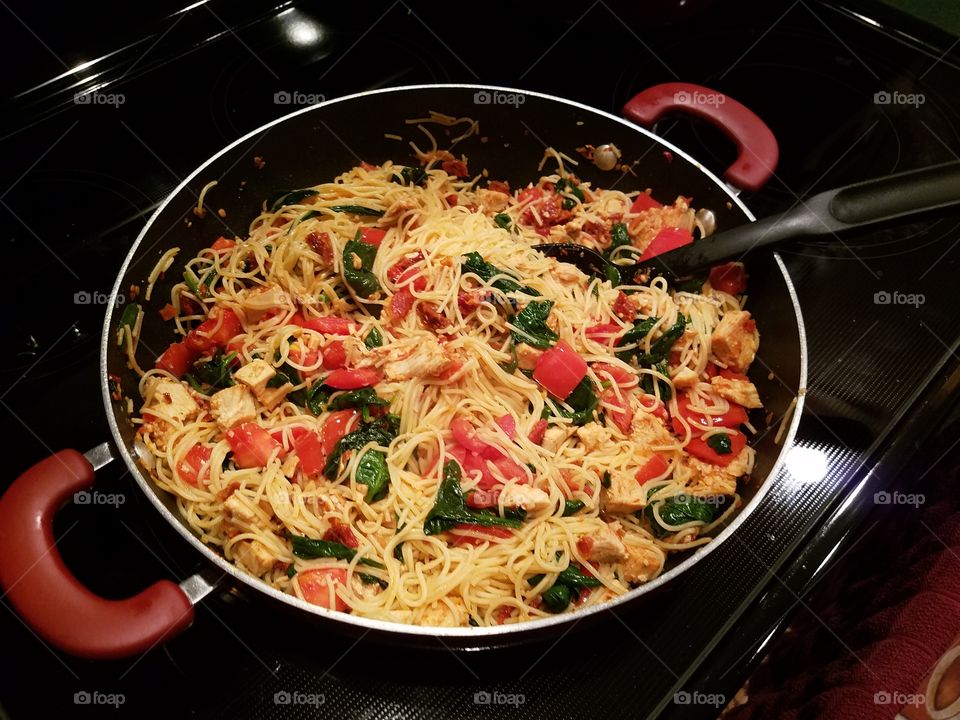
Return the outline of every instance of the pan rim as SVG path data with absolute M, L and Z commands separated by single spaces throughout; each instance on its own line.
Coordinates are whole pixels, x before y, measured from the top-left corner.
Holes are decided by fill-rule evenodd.
M 114 445 L 140 488 L 164 519 L 209 562 L 231 577 L 258 592 L 310 614 L 368 631 L 374 630 L 391 635 L 413 635 L 474 642 L 467 647 L 481 650 L 485 640 L 495 646 L 497 638 L 548 631 L 557 626 L 577 623 L 590 616 L 619 607 L 659 588 L 688 570 L 728 539 L 765 498 L 785 462 L 786 455 L 792 446 L 801 417 L 807 383 L 808 359 L 806 334 L 801 310 L 794 285 L 779 253 L 773 253 L 794 308 L 800 348 L 799 387 L 792 417 L 784 435 L 781 449 L 768 473 L 749 502 L 743 506 L 727 527 L 706 544 L 700 546 L 675 566 L 653 580 L 605 602 L 544 618 L 513 624 L 488 627 L 445 627 L 413 625 L 335 612 L 312 604 L 271 587 L 228 561 L 202 542 L 160 499 L 159 493 L 148 481 L 123 439 L 113 407 L 108 381 L 108 353 L 114 348 L 109 341 L 113 312 L 124 278 L 142 243 L 160 215 L 191 181 L 222 156 L 260 134 L 299 115 L 332 105 L 372 95 L 440 89 L 473 90 L 522 94 L 564 104 L 614 121 L 646 136 L 670 152 L 683 158 L 707 176 L 740 208 L 751 222 L 757 219 L 730 186 L 685 151 L 644 128 L 611 113 L 569 99 L 523 89 L 481 84 L 420 84 L 376 89 L 343 96 L 302 108 L 275 119 L 247 133 L 215 153 L 184 178 L 155 209 L 131 246 L 117 275 L 106 309 L 101 338 L 100 369 L 101 394 Z

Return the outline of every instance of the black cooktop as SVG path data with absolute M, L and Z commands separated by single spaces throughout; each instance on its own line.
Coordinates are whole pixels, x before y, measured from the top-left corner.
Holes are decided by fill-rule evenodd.
M 781 162 L 769 186 L 745 200 L 757 215 L 784 210 L 819 189 L 958 158 L 959 58 L 947 51 L 951 39 L 892 16 L 873 23 L 869 3 L 855 11 L 815 2 L 599 2 L 563 7 L 484 5 L 466 19 L 461 8 L 385 3 L 363 5 L 286 2 L 247 7 L 214 0 L 184 8 L 120 4 L 93 12 L 87 7 L 4 6 L 9 39 L 3 48 L 8 99 L 0 119 L 0 206 L 11 273 L 4 294 L 15 309 L 0 326 L 0 394 L 11 477 L 57 448 L 89 449 L 109 437 L 99 395 L 97 350 L 104 300 L 120 263 L 147 216 L 184 175 L 226 143 L 306 102 L 379 87 L 431 82 L 475 82 L 513 86 L 569 97 L 612 113 L 644 86 L 678 79 L 711 86 L 738 99 L 766 120 L 780 142 Z M 765 644 L 861 523 L 874 488 L 895 487 L 911 445 L 934 425 L 952 394 L 944 392 L 960 337 L 960 315 L 951 310 L 960 240 L 960 211 L 843 237 L 798 242 L 782 253 L 803 305 L 810 351 L 807 403 L 796 446 L 768 498 L 731 541 L 640 607 L 540 645 L 488 653 L 422 652 L 315 633 L 243 596 L 223 591 L 198 605 L 196 624 L 182 636 L 136 660 L 93 663 L 56 653 L 34 637 L 6 606 L 0 616 L 8 664 L 0 679 L 0 702 L 12 717 L 93 711 L 123 715 L 406 717 L 714 717 L 748 674 Z M 62 512 L 55 527 L 66 562 L 92 589 L 110 598 L 131 595 L 158 578 L 183 579 L 196 569 L 196 555 L 158 519 L 131 479 L 114 466 L 98 474 L 98 488 L 124 498 L 119 506 L 70 506 Z M 734 154 L 720 133 L 703 125 L 668 120 L 656 130 L 719 172 Z M 109 696 L 118 707 L 82 703 Z

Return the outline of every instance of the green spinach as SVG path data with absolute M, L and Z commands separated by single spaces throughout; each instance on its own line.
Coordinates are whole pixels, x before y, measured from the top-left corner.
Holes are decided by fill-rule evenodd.
M 346 243 L 343 252 L 343 276 L 345 281 L 359 297 L 366 298 L 380 290 L 380 284 L 372 270 L 374 261 L 377 251 L 377 247 L 368 243 L 359 242 L 360 232 L 358 231 L 356 238 Z M 360 259 L 360 267 L 356 268 L 354 264 L 354 256 Z
M 512 528 L 522 527 L 519 519 L 503 518 L 492 513 L 472 510 L 466 504 L 461 485 L 462 472 L 459 464 L 452 460 L 445 463 L 443 470 L 443 478 L 440 484 L 434 506 L 425 520 L 424 531 L 426 535 L 434 535 L 451 529 L 461 523 L 489 526 L 500 526 Z
M 512 320 L 514 327 L 510 332 L 515 343 L 526 343 L 536 348 L 545 349 L 553 346 L 560 337 L 549 328 L 546 321 L 554 305 L 554 301 L 547 300 L 543 301 L 533 301 L 527 304 Z
M 331 558 L 351 561 L 355 556 L 357 551 L 338 542 L 314 539 L 303 536 L 291 535 L 293 554 L 304 559 Z M 383 564 L 372 559 L 362 558 L 358 563 L 381 569 L 386 569 Z
M 485 282 L 489 282 L 493 277 L 506 275 L 491 283 L 494 287 L 506 293 L 513 292 L 522 292 L 529 295 L 536 296 L 541 294 L 535 290 L 522 285 L 512 278 L 511 274 L 485 261 L 483 257 L 477 252 L 471 252 L 464 255 L 463 267 L 468 272 L 474 273 Z
M 285 190 L 277 192 L 267 200 L 267 205 L 272 212 L 275 212 L 284 206 L 298 203 L 304 199 L 317 195 L 318 191 L 314 189 L 306 188 L 308 189 L 290 190 Z

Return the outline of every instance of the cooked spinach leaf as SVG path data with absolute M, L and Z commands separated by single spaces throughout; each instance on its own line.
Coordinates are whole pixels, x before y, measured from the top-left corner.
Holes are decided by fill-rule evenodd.
M 471 252 L 464 255 L 463 267 L 468 272 L 474 273 L 485 282 L 489 282 L 495 276 L 507 276 L 494 281 L 492 285 L 503 292 L 522 292 L 529 295 L 536 296 L 541 294 L 535 290 L 524 286 L 512 278 L 512 274 L 501 269 L 485 261 L 483 257 L 477 252 Z
M 342 455 L 349 450 L 357 450 L 372 442 L 385 447 L 390 445 L 399 432 L 399 416 L 388 414 L 360 427 L 339 440 L 328 460 L 323 473 L 331 479 L 336 475 Z
M 527 304 L 512 320 L 514 328 L 510 331 L 515 343 L 526 343 L 536 348 L 545 349 L 553 346 L 560 337 L 549 328 L 546 321 L 554 305 L 553 301 L 547 300 L 543 301 L 533 301 Z
M 504 229 L 510 229 L 512 222 L 511 218 L 508 214 L 504 213 L 500 213 L 494 216 L 494 220 L 497 226 Z
M 726 455 L 732 453 L 732 447 L 730 437 L 727 433 L 717 433 L 708 437 L 706 441 L 707 445 L 719 455 Z
M 559 613 L 565 610 L 569 605 L 573 594 L 571 588 L 561 584 L 554 584 L 553 586 L 541 594 L 542 601 L 547 610 L 554 613 Z
M 651 345 L 649 353 L 642 353 L 638 354 L 638 362 L 641 367 L 650 367 L 662 362 L 667 359 L 674 343 L 683 335 L 687 321 L 684 315 L 679 315 L 675 323 L 667 330 L 655 341 Z
M 367 450 L 360 459 L 356 471 L 355 476 L 357 483 L 367 486 L 366 498 L 368 502 L 375 502 L 384 496 L 390 480 L 390 476 L 385 453 L 375 450 Z
M 382 334 L 378 328 L 374 327 L 369 332 L 364 340 L 364 344 L 368 349 L 372 349 L 376 347 L 381 347 L 383 344 L 383 338 Z
M 599 406 L 599 400 L 591 381 L 585 377 L 574 389 L 564 402 L 574 410 L 570 411 L 559 406 L 557 415 L 571 419 L 575 425 L 583 425 L 593 420 L 595 412 Z M 545 408 L 550 409 L 549 404 Z M 556 414 L 551 411 L 551 415 Z
M 234 384 L 230 369 L 231 364 L 237 355 L 234 351 L 224 356 L 219 349 L 211 360 L 194 363 L 194 372 L 186 377 L 195 390 L 209 395 L 211 390 L 227 388 Z
M 658 538 L 676 532 L 663 527 L 656 519 L 653 508 L 658 505 L 661 519 L 673 527 L 694 521 L 698 521 L 708 524 L 716 517 L 721 506 L 718 502 L 707 502 L 705 499 L 690 495 L 679 495 L 659 501 L 653 502 L 644 509 L 644 515 L 649 521 L 653 531 Z
M 562 515 L 564 517 L 572 516 L 584 508 L 586 504 L 581 500 L 575 500 L 567 499 L 564 503 L 564 507 Z
M 377 248 L 373 245 L 359 241 L 360 234 L 358 230 L 356 239 L 346 242 L 343 252 L 343 276 L 346 283 L 355 291 L 358 296 L 365 298 L 380 290 L 380 284 L 372 270 Z M 354 264 L 354 257 L 359 258 L 360 264 L 358 269 Z
M 290 190 L 285 190 L 277 192 L 267 200 L 267 205 L 270 211 L 275 212 L 284 206 L 298 203 L 305 198 L 314 196 L 318 194 L 318 190 L 306 188 L 308 189 Z
M 472 510 L 466 504 L 461 485 L 462 472 L 459 464 L 452 460 L 444 464 L 443 477 L 439 487 L 434 507 L 428 515 L 424 524 L 424 532 L 428 535 L 434 535 L 451 529 L 460 523 L 518 528 L 522 525 L 520 520 L 501 517 L 492 513 Z
M 401 168 L 400 176 L 394 175 L 391 178 L 393 182 L 405 185 L 422 185 L 426 182 L 428 175 L 426 171 L 420 167 L 410 167 Z
M 136 303 L 129 303 L 124 309 L 120 319 L 120 326 L 122 327 L 127 326 L 132 332 L 135 326 L 141 310 L 140 305 Z
M 384 407 L 389 406 L 390 402 L 383 398 L 379 397 L 373 388 L 363 388 L 361 389 L 349 391 L 338 394 L 332 398 L 329 403 L 329 409 L 334 410 L 339 410 L 352 407 L 362 408 L 368 406 Z
M 636 345 L 642 342 L 660 319 L 656 317 L 651 317 L 635 323 L 632 328 L 625 333 L 619 340 L 618 345 L 622 346 L 627 345 Z M 643 353 L 638 347 L 617 352 L 616 356 L 625 362 L 629 362 L 634 357 Z
M 304 559 L 331 558 L 351 561 L 355 556 L 357 551 L 338 542 L 314 539 L 303 536 L 291 535 L 293 554 Z M 383 564 L 371 559 L 363 558 L 358 563 L 381 569 L 386 568 Z
M 563 198 L 563 208 L 569 210 L 573 208 L 578 203 L 584 203 L 585 197 L 581 189 L 573 182 L 562 177 L 555 185 L 555 192 L 565 194 L 568 196 Z M 569 197 L 570 194 L 574 197 Z
M 349 213 L 366 216 L 381 217 L 386 213 L 382 210 L 378 210 L 356 205 L 338 205 L 330 207 L 330 210 L 340 213 Z

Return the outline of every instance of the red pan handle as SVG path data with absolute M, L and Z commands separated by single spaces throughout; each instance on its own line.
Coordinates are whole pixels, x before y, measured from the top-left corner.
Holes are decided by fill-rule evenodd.
M 123 600 L 107 600 L 93 593 L 81 584 L 66 567 L 56 547 L 52 526 L 54 514 L 77 492 L 92 487 L 95 469 L 82 454 L 73 450 L 63 450 L 34 465 L 19 477 L 0 499 L 0 587 L 25 623 L 52 645 L 73 655 L 97 659 L 117 658 L 140 654 L 188 627 L 194 621 L 193 605 L 185 593 L 172 581 L 159 581 L 133 597 Z
M 687 83 L 673 82 L 653 86 L 634 96 L 623 106 L 623 114 L 634 122 L 648 128 L 669 113 L 686 113 L 706 121 L 722 130 L 735 144 L 738 150 L 738 157 L 725 171 L 723 176 L 732 186 L 752 192 L 759 190 L 773 175 L 778 161 L 779 151 L 775 135 L 760 118 L 745 106 L 728 96 L 703 86 Z

